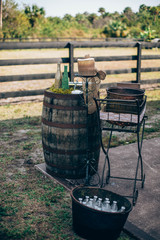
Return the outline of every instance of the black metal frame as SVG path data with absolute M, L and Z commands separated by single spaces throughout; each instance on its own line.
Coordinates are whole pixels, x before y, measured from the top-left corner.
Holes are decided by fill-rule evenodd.
M 87 149 L 86 160 L 85 158 L 86 162 L 86 166 L 85 164 L 86 171 L 85 184 L 83 185 L 90 186 L 88 185 L 93 186 L 99 185 L 100 181 L 100 177 L 96 170 L 94 169 L 92 165 L 92 161 L 94 161 L 94 160 L 90 155 L 90 151 L 88 147 L 88 140 L 89 142 L 88 137 L 88 106 L 89 102 L 88 97 L 89 93 L 88 84 L 90 80 L 91 79 L 95 77 L 96 76 L 84 76 L 77 74 L 76 75 L 77 77 L 81 77 L 82 79 L 85 83 L 85 88 L 86 92 L 85 90 L 86 98 L 85 103 L 87 119 L 87 125 L 86 142 Z M 90 182 L 92 176 L 89 175 L 89 171 L 92 167 L 92 170 L 94 170 L 98 177 L 98 183 L 92 185 Z
M 141 153 L 143 141 L 144 132 L 146 116 L 144 115 L 142 119 L 140 119 L 140 115 L 146 105 L 146 96 L 144 96 L 144 101 L 136 100 L 131 100 L 109 99 L 108 98 L 102 99 L 98 99 L 94 98 L 97 110 L 98 124 L 98 131 L 100 131 L 100 141 L 102 149 L 105 155 L 104 165 L 103 166 L 102 175 L 101 180 L 99 175 L 95 169 L 95 173 L 98 174 L 98 184 L 94 184 L 93 186 L 100 185 L 100 188 L 102 188 L 109 183 L 109 179 L 112 178 L 128 180 L 134 181 L 133 192 L 131 196 L 123 196 L 128 198 L 132 198 L 132 203 L 134 207 L 136 203 L 138 196 L 137 181 L 141 181 L 141 186 L 143 189 L 145 180 L 145 175 L 143 169 L 143 162 Z M 130 178 L 117 176 L 112 176 L 111 173 L 110 163 L 109 156 L 109 150 L 112 137 L 112 134 L 114 131 L 132 133 L 136 134 L 137 136 L 138 157 L 137 162 L 134 178 Z M 137 116 L 137 123 L 127 122 L 122 122 L 102 120 L 106 122 L 110 126 L 106 127 L 102 127 L 101 124 L 100 114 L 102 105 L 106 105 L 108 103 L 118 105 L 124 105 L 123 111 L 119 110 L 113 108 L 112 110 L 119 114 L 124 113 L 129 113 Z M 86 174 L 85 181 L 84 185 L 88 186 L 88 185 L 92 186 L 90 181 L 92 176 L 89 175 L 89 169 L 94 167 L 92 165 L 92 160 L 90 155 L 89 148 L 87 147 L 86 164 L 85 166 L 86 170 Z M 88 93 L 89 95 L 88 85 L 89 79 L 95 76 L 86 76 L 76 75 L 81 78 L 85 83 L 85 88 L 86 100 L 85 104 L 87 111 L 86 110 L 87 118 L 87 126 L 88 126 Z M 107 149 L 105 149 L 102 139 L 102 131 L 110 131 L 110 134 Z M 104 184 L 104 175 L 106 169 L 106 165 L 108 165 L 107 176 Z M 127 109 L 125 112 L 125 106 L 129 107 L 133 106 L 133 111 Z M 88 147 L 88 127 L 87 128 L 86 145 Z M 140 172 L 141 170 L 140 178 L 138 178 L 138 174 L 139 164 L 140 166 Z M 142 131 L 140 135 L 140 133 L 142 127 Z
M 138 197 L 137 181 L 141 181 L 141 186 L 143 189 L 145 180 L 145 175 L 143 171 L 143 162 L 141 153 L 143 140 L 144 131 L 145 125 L 145 121 L 147 117 L 144 115 L 142 120 L 140 121 L 141 106 L 143 108 L 146 104 L 146 95 L 142 104 L 140 101 L 136 100 L 132 100 L 106 99 L 108 98 L 102 99 L 94 99 L 96 104 L 98 115 L 99 130 L 101 134 L 100 135 L 101 146 L 104 153 L 105 154 L 105 158 L 102 173 L 101 188 L 105 186 L 105 184 L 109 184 L 109 179 L 112 178 L 128 180 L 133 180 L 134 182 L 133 188 L 133 192 L 132 196 L 123 196 L 125 197 L 132 198 L 132 202 L 133 206 L 135 205 Z M 113 131 L 124 132 L 133 133 L 137 134 L 138 159 L 136 167 L 135 176 L 134 178 L 121 177 L 117 176 L 112 176 L 111 173 L 109 155 L 109 150 Z M 101 107 L 107 104 L 108 103 L 120 104 L 125 104 L 131 107 L 131 103 L 136 105 L 136 110 L 138 119 L 137 123 L 122 123 L 114 121 L 102 120 L 100 119 L 100 115 Z M 103 144 L 102 135 L 102 131 L 110 131 L 110 134 L 107 148 L 105 151 L 105 148 Z M 104 175 L 106 168 L 106 164 L 108 164 L 108 165 L 107 175 L 106 180 L 104 184 Z M 106 127 L 102 127 L 101 125 L 101 121 L 104 121 L 110 126 Z M 141 176 L 142 177 L 138 178 L 138 170 L 140 164 L 141 172 Z M 140 132 L 142 126 L 142 131 L 140 135 Z

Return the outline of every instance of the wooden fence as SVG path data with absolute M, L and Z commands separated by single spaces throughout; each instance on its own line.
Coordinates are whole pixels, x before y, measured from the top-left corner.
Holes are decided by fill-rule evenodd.
M 132 41 L 143 41 L 143 39 L 142 38 L 136 39 L 138 38 L 123 38 L 117 37 L 119 38 L 114 37 L 102 38 L 89 37 L 91 38 L 85 37 L 52 37 L 46 37 L 34 38 L 36 37 L 31 38 L 31 37 L 26 38 L 20 37 L 22 38 L 0 38 L 0 42 L 27 42 L 25 41 L 30 42 L 28 41 L 32 42 L 35 41 L 33 42 L 41 41 L 39 42 L 50 41 L 69 41 L 67 42 L 74 41 L 108 41 L 112 42 L 116 41 L 123 41 L 127 42 Z
M 143 84 L 148 84 L 159 83 L 160 79 L 145 80 L 141 81 L 141 72 L 149 72 L 160 71 L 160 67 L 145 68 L 141 68 L 141 60 L 156 59 L 160 59 L 160 55 L 142 55 L 141 51 L 143 47 L 144 48 L 160 48 L 160 43 L 151 43 L 141 42 L 143 43 L 135 42 L 123 42 L 87 41 L 66 42 L 64 41 L 59 42 L 55 41 L 53 42 L 0 42 L 0 50 L 19 49 L 39 49 L 56 48 L 60 49 L 67 48 L 69 52 L 69 58 L 53 58 L 31 59 L 20 59 L 0 60 L 0 66 L 24 65 L 45 64 L 57 64 L 58 62 L 65 63 L 69 63 L 69 76 L 71 81 L 74 81 L 74 78 L 77 73 L 74 70 L 74 63 L 76 63 L 78 58 L 74 56 L 74 48 L 117 48 L 121 47 L 126 48 L 130 47 L 137 48 L 137 54 L 129 56 L 112 56 L 94 57 L 96 62 L 109 61 L 119 61 L 136 60 L 137 64 L 136 68 L 123 69 L 105 70 L 107 75 L 127 73 L 136 73 L 136 80 L 130 82 L 135 82 Z M 36 80 L 54 78 L 56 73 L 44 73 L 42 74 L 32 74 L 18 75 L 0 76 L 0 82 L 24 81 L 25 80 Z M 26 96 L 41 95 L 44 93 L 44 89 L 37 90 L 22 91 L 8 92 L 0 92 L 0 98 L 19 97 Z M 109 85 L 107 84 L 101 84 L 101 89 Z

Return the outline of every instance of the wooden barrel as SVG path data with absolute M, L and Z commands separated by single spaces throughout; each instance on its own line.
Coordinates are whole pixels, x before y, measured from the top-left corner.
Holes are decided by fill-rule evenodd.
M 44 97 L 42 117 L 42 141 L 44 156 L 46 167 L 47 172 L 53 175 L 56 175 L 63 178 L 78 179 L 85 177 L 86 171 L 86 159 L 88 158 L 90 161 L 89 174 L 92 175 L 97 171 L 100 151 L 100 140 L 99 136 L 97 116 L 97 112 L 87 115 L 87 110 L 85 106 L 84 101 L 83 94 L 59 94 L 51 92 L 47 90 L 44 93 Z

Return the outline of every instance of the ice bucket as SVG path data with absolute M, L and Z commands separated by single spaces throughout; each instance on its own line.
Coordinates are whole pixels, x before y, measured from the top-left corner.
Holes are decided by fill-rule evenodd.
M 77 187 L 72 190 L 71 194 L 72 202 L 72 212 L 73 230 L 80 236 L 86 239 L 107 240 L 114 240 L 118 238 L 121 232 L 129 214 L 132 209 L 132 206 L 129 200 L 122 196 L 112 192 L 100 188 L 94 187 Z M 125 206 L 125 212 L 106 212 L 90 208 L 83 204 L 79 202 L 78 198 L 83 198 L 87 195 L 91 197 L 95 195 L 103 199 L 107 197 L 112 203 L 115 199 L 117 202 L 118 207 Z

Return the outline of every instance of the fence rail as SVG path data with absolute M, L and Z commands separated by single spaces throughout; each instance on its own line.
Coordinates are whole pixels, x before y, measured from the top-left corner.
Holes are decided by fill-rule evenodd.
M 143 43 L 137 42 L 139 43 L 132 41 L 134 42 L 118 42 L 92 41 L 94 42 L 88 41 L 80 41 L 72 42 L 64 41 L 60 42 L 59 41 L 55 42 L 1 42 L 0 45 L 0 50 L 11 49 L 35 49 L 54 48 L 69 48 L 71 45 L 75 47 L 73 48 L 95 48 L 95 47 L 99 48 L 108 47 L 108 48 L 113 47 L 126 47 L 124 48 L 131 47 L 137 47 L 138 43 L 139 44 L 143 47 L 141 48 L 159 48 L 160 46 L 160 42 L 150 43 L 152 42 L 141 42 Z
M 92 37 L 88 38 L 84 37 L 57 37 L 52 38 L 46 37 L 36 38 L 32 38 L 28 37 L 30 38 L 0 38 L 0 42 L 9 42 L 14 41 L 18 42 L 29 41 L 64 41 L 64 40 L 69 42 L 70 41 L 113 41 L 111 42 L 116 41 L 137 41 L 135 42 L 139 41 L 143 41 L 143 39 L 142 38 L 136 39 L 138 38 L 119 38 L 121 37 L 115 38 L 111 37 L 107 38 L 96 38 Z
M 74 81 L 74 78 L 77 73 L 74 70 L 74 65 L 77 61 L 78 57 L 74 57 L 74 49 L 77 48 L 120 48 L 118 47 L 129 48 L 127 47 L 137 48 L 137 55 L 127 56 L 103 56 L 99 57 L 99 56 L 94 57 L 96 62 L 109 61 L 121 61 L 136 60 L 137 64 L 136 68 L 121 69 L 105 70 L 107 75 L 127 73 L 136 73 L 136 80 L 130 82 L 137 82 L 142 84 L 159 83 L 160 79 L 146 80 L 141 81 L 141 72 L 149 72 L 160 71 L 160 67 L 145 68 L 141 68 L 141 61 L 143 60 L 160 59 L 160 55 L 142 55 L 141 51 L 143 47 L 144 48 L 160 48 L 160 44 L 158 41 L 157 43 L 121 42 L 89 41 L 85 41 L 68 42 L 65 41 L 59 42 L 0 42 L 0 50 L 19 49 L 35 49 L 56 48 L 60 49 L 67 48 L 69 52 L 69 58 L 52 58 L 30 59 L 18 59 L 0 60 L 0 66 L 24 65 L 45 64 L 55 64 L 59 62 L 64 63 L 69 63 L 69 76 L 71 81 Z M 18 75 L 0 76 L 0 82 L 7 82 L 18 81 L 44 79 L 54 78 L 56 73 L 43 73 L 41 74 L 32 74 Z M 40 88 L 40 90 L 21 91 L 11 92 L 4 92 L 0 93 L 0 98 L 16 97 L 23 96 L 28 96 L 39 95 L 43 94 L 44 90 Z M 102 89 L 110 84 L 100 84 Z

